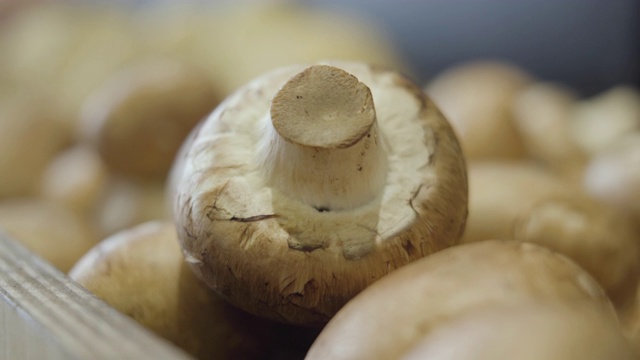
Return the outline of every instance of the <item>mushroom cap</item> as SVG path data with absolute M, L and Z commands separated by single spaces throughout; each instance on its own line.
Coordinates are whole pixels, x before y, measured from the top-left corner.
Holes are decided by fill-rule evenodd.
M 527 212 L 523 214 L 515 221 L 512 238 L 541 245 L 568 256 L 591 274 L 603 287 L 617 307 L 624 307 L 630 303 L 634 297 L 640 271 L 640 243 L 628 218 L 606 205 L 592 200 L 586 196 L 565 196 L 546 199 L 535 205 Z
M 151 221 L 125 230 L 108 237 L 82 257 L 70 272 L 70 276 L 98 297 L 119 311 L 200 359 L 219 358 L 258 358 L 264 349 L 265 324 L 261 319 L 252 317 L 233 308 L 219 298 L 199 280 L 187 266 L 176 238 L 175 227 L 171 223 Z
M 630 346 L 625 341 L 618 323 L 614 317 L 592 308 L 583 306 L 575 307 L 533 303 L 506 307 L 502 306 L 484 308 L 438 327 L 405 355 L 402 359 L 475 360 L 601 360 L 608 359 L 631 360 L 635 358 Z
M 270 102 L 283 84 L 308 66 L 285 67 L 260 77 L 225 100 L 203 124 L 189 149 L 178 185 L 175 216 L 181 244 L 194 271 L 211 287 L 233 304 L 249 312 L 284 322 L 312 325 L 325 323 L 346 302 L 369 284 L 397 268 L 426 255 L 457 243 L 465 225 L 467 196 L 466 174 L 464 160 L 451 127 L 435 106 L 420 89 L 396 73 L 360 63 L 330 63 L 353 75 L 370 89 L 375 107 L 380 139 L 387 147 L 388 171 L 384 191 L 371 201 L 356 208 L 324 212 L 294 199 L 265 184 L 262 173 L 255 162 L 257 145 L 262 134 L 261 121 L 269 121 Z
M 507 63 L 487 60 L 463 63 L 446 70 L 430 81 L 425 89 L 427 93 L 439 106 L 452 125 L 458 135 L 465 155 L 469 161 L 503 158 L 513 159 L 524 157 L 524 150 L 521 138 L 513 123 L 511 109 L 517 93 L 531 82 L 530 77 L 520 69 Z
M 92 95 L 83 111 L 80 135 L 95 146 L 109 168 L 118 174 L 145 179 L 162 179 L 167 175 L 178 149 L 193 127 L 210 113 L 218 103 L 218 96 L 211 82 L 204 71 L 184 63 L 162 58 L 158 59 L 152 58 L 130 67 L 113 76 L 110 81 Z
M 569 259 L 538 245 L 509 241 L 489 240 L 449 248 L 406 266 L 383 278 L 364 290 L 342 308 L 323 330 L 307 355 L 307 359 L 388 359 L 397 358 L 416 345 L 419 341 L 442 325 L 488 306 L 507 306 L 531 302 L 547 302 L 553 304 L 582 305 L 596 309 L 615 319 L 616 315 L 604 292 L 591 276 Z

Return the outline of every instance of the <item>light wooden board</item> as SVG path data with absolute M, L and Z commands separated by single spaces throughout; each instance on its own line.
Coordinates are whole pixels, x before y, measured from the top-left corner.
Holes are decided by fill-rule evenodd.
M 30 359 L 39 360 L 132 359 L 139 360 L 148 359 L 185 360 L 191 358 L 170 344 L 155 336 L 136 323 L 93 296 L 88 291 L 18 244 L 0 231 L 0 360 L 19 360 Z

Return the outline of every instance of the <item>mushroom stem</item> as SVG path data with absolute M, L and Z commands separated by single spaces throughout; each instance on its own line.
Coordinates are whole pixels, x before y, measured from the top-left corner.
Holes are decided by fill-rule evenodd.
M 386 181 L 387 167 L 386 152 L 379 137 L 373 100 L 369 88 L 347 72 L 331 66 L 317 65 L 310 67 L 293 77 L 283 86 L 272 100 L 269 121 L 265 121 L 266 129 L 259 153 L 267 182 L 285 194 L 310 205 L 321 211 L 347 210 L 366 204 L 381 194 Z

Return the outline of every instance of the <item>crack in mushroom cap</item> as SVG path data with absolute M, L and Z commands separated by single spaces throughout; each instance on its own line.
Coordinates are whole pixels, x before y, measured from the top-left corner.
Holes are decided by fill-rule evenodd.
M 456 138 L 449 124 L 435 106 L 418 87 L 394 72 L 357 63 L 332 62 L 327 64 L 338 67 L 353 75 L 370 89 L 375 107 L 380 142 L 384 144 L 388 166 L 383 190 L 364 205 L 337 211 L 323 211 L 291 197 L 267 183 L 260 161 L 261 139 L 272 124 L 269 113 L 272 98 L 287 81 L 308 67 L 301 65 L 278 69 L 251 82 L 224 101 L 203 124 L 187 153 L 178 186 L 174 212 L 181 243 L 186 254 L 196 260 L 192 268 L 206 283 L 233 304 L 250 312 L 284 322 L 312 325 L 324 324 L 345 302 L 374 281 L 400 266 L 457 243 L 463 231 L 467 213 L 467 182 L 465 164 Z

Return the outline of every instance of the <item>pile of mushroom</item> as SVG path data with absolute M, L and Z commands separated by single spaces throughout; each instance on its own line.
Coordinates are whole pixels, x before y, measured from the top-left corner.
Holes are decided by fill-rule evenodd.
M 520 76 L 511 78 L 526 78 L 528 82 L 503 98 L 503 108 L 483 117 L 507 124 L 511 137 L 505 141 L 504 132 L 496 131 L 491 135 L 495 142 L 488 149 L 480 149 L 476 139 L 461 137 L 461 144 L 468 161 L 469 193 L 469 217 L 462 243 L 468 243 L 496 239 L 512 239 L 540 244 L 568 256 L 591 274 L 607 292 L 625 326 L 625 330 L 632 343 L 639 345 L 634 327 L 638 298 L 636 294 L 639 272 L 640 225 L 637 207 L 640 161 L 637 143 L 640 136 L 640 90 L 626 86 L 618 86 L 589 98 L 583 98 L 566 86 L 538 80 L 520 71 Z M 476 88 L 492 89 L 492 84 L 503 84 L 515 68 L 507 63 L 482 61 L 459 65 L 437 77 L 424 88 L 432 97 L 446 100 L 439 103 L 446 117 L 450 114 L 455 130 L 462 134 L 468 129 L 485 125 L 491 130 L 496 126 L 472 115 L 483 104 L 465 102 L 466 90 L 449 90 L 466 81 L 478 81 Z M 503 154 L 484 155 L 497 146 L 511 152 L 514 140 L 520 143 L 525 152 L 512 151 L 510 157 Z M 488 95 L 484 94 L 476 99 L 485 99 Z
M 136 12 L 48 3 L 16 10 L 0 27 L 0 93 L 0 231 L 6 232 L 64 271 L 110 305 L 198 358 L 348 359 L 631 359 L 640 357 L 640 91 L 623 85 L 585 99 L 566 86 L 540 80 L 513 65 L 494 61 L 477 61 L 448 68 L 421 89 L 400 74 L 408 69 L 374 26 L 349 18 L 283 5 L 209 11 L 176 4 Z

